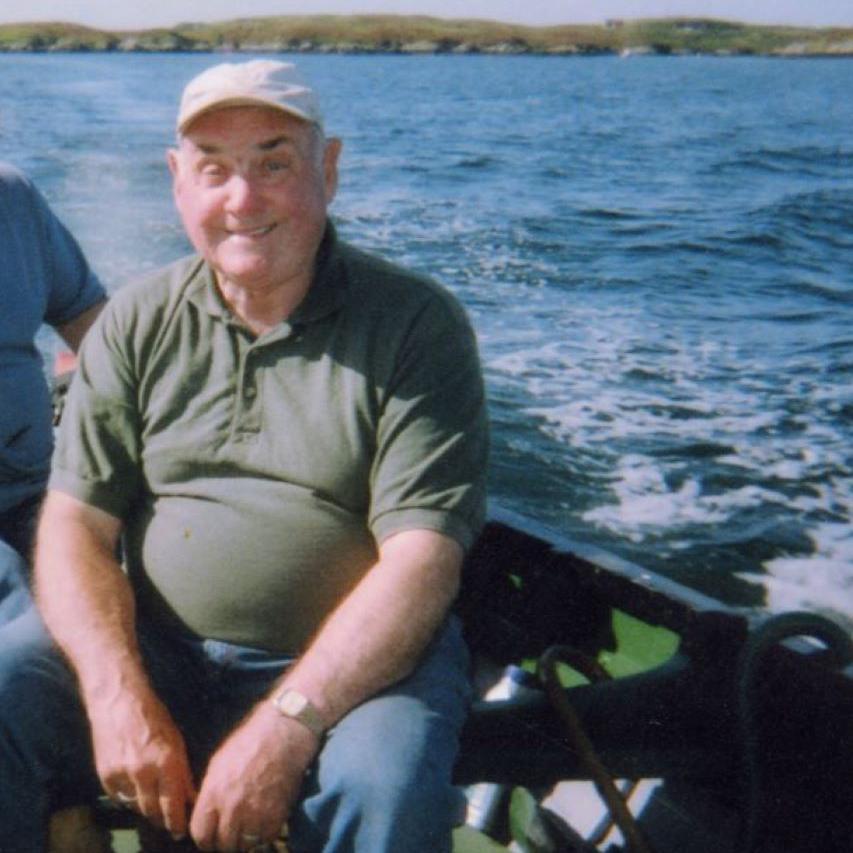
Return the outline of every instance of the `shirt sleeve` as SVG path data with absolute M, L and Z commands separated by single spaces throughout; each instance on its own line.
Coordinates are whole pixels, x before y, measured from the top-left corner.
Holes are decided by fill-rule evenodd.
M 410 326 L 398 353 L 394 376 L 387 390 L 377 436 L 377 448 L 371 475 L 371 528 L 378 541 L 403 530 L 421 528 L 436 530 L 454 538 L 466 549 L 472 544 L 484 521 L 488 446 L 488 430 L 484 387 L 474 333 L 461 307 L 447 293 L 444 298 L 433 298 L 419 313 Z
M 141 487 L 141 453 L 140 420 L 136 403 L 136 380 L 127 348 L 133 336 L 116 309 L 118 300 L 111 300 L 87 335 L 82 346 L 77 370 L 68 393 L 58 434 L 49 484 L 50 488 L 69 494 L 118 518 L 125 519 Z
M 30 187 L 43 233 L 43 244 L 45 249 L 48 292 L 44 321 L 53 326 L 59 326 L 72 320 L 89 308 L 107 298 L 104 289 L 88 262 L 74 237 L 51 209 L 35 187 Z

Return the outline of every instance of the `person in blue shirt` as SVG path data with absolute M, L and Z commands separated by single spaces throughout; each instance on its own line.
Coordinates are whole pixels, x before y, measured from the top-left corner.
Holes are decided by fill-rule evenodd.
M 91 269 L 76 240 L 49 207 L 42 195 L 23 173 L 9 164 L 0 163 L 0 374 L 0 624 L 8 622 L 29 605 L 26 577 L 36 513 L 45 489 L 53 447 L 53 429 L 50 393 L 41 356 L 35 344 L 36 333 L 44 323 L 53 327 L 74 352 L 107 298 L 103 287 Z

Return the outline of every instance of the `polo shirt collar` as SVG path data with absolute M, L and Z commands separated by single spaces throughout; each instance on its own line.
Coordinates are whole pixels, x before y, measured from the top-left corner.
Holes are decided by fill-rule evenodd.
M 290 319 L 291 324 L 308 324 L 316 322 L 334 313 L 342 307 L 345 301 L 346 283 L 341 264 L 339 246 L 336 229 L 331 221 L 327 220 L 326 229 L 318 250 L 313 281 L 303 301 L 298 305 Z
M 227 322 L 232 319 L 232 314 L 224 302 L 216 285 L 215 277 L 212 268 L 203 260 L 195 269 L 191 289 L 188 294 L 188 300 L 211 316 Z

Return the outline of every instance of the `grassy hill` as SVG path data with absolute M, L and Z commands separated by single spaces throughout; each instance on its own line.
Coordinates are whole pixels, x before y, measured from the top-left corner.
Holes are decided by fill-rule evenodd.
M 318 52 L 568 54 L 649 53 L 655 54 L 774 55 L 791 56 L 814 55 L 853 56 L 853 28 L 804 28 L 749 25 L 711 19 L 683 18 L 611 21 L 601 25 L 570 25 L 531 27 L 484 20 L 442 19 L 423 16 L 363 15 L 347 16 L 319 15 L 246 18 L 206 24 L 184 23 L 172 28 L 129 32 L 108 32 L 67 23 L 0 24 L 0 51 L 275 51 Z

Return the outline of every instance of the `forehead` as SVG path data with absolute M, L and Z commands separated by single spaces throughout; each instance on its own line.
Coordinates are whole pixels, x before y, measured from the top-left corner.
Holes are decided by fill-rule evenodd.
M 232 106 L 205 113 L 190 125 L 183 135 L 182 142 L 199 153 L 239 153 L 253 150 L 262 151 L 281 146 L 293 146 L 301 148 L 309 142 L 314 131 L 309 123 L 276 109 L 256 106 Z

